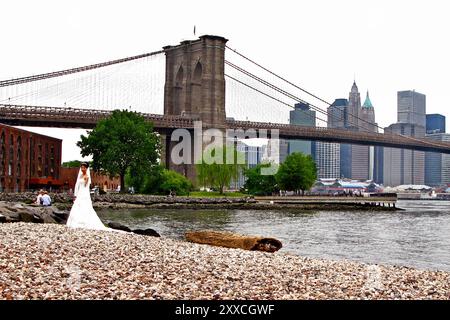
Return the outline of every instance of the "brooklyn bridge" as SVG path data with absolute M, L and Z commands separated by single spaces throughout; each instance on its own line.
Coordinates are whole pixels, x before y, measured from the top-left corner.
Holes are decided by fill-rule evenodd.
M 114 109 L 128 109 L 138 112 L 154 124 L 154 128 L 166 137 L 166 147 L 170 147 L 170 133 L 177 128 L 193 129 L 195 121 L 202 121 L 203 128 L 272 130 L 278 129 L 280 139 L 299 139 L 408 149 L 422 151 L 430 151 L 450 154 L 450 143 L 441 142 L 389 133 L 382 133 L 377 130 L 368 130 L 363 119 L 353 119 L 356 130 L 332 129 L 328 124 L 334 118 L 344 118 L 343 114 L 330 114 L 327 110 L 330 104 L 301 87 L 292 83 L 235 50 L 227 46 L 227 39 L 218 36 L 204 35 L 198 39 L 184 41 L 177 45 L 165 47 L 161 50 L 136 56 L 64 70 L 0 81 L 0 122 L 11 125 L 24 126 L 92 129 L 100 119 L 106 118 Z M 317 120 L 322 126 L 308 127 L 286 123 L 287 113 L 298 102 L 306 103 L 318 114 Z M 310 98 L 307 102 L 299 93 Z M 257 70 L 261 71 L 266 77 L 257 74 Z

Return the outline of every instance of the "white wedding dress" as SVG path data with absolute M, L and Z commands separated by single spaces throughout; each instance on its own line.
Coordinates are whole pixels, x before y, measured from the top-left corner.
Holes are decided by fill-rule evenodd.
M 66 224 L 68 227 L 75 228 L 79 228 L 99 230 L 104 230 L 113 231 L 113 229 L 107 228 L 102 222 L 96 213 L 92 205 L 90 193 L 90 188 L 91 180 L 90 173 L 88 167 L 87 172 L 88 179 L 87 183 L 84 181 L 81 170 L 79 172 L 77 181 L 74 190 L 74 195 L 76 198 L 71 209 L 69 217 Z

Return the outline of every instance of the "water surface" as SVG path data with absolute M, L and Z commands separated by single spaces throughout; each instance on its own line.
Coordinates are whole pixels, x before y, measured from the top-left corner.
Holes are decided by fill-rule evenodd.
M 342 211 L 299 211 L 285 210 L 281 211 L 243 210 L 211 210 L 161 209 L 103 210 L 98 212 L 103 222 L 116 221 L 134 228 L 153 228 L 164 237 L 183 239 L 185 231 L 210 229 L 223 230 L 252 235 L 272 236 L 282 241 L 283 245 L 282 251 L 304 256 L 337 260 L 346 259 L 369 263 L 412 266 L 421 269 L 450 271 L 450 201 L 399 201 L 397 206 L 407 210 L 394 212 Z

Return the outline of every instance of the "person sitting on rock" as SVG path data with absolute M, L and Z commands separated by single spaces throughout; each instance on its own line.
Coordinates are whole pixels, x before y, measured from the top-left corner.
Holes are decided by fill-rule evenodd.
M 45 191 L 43 196 L 42 197 L 42 201 L 43 201 L 42 205 L 45 206 L 51 206 L 51 200 L 50 196 L 49 196 L 47 191 Z
M 35 204 L 40 205 L 42 204 L 42 198 L 44 194 L 44 191 L 42 189 L 38 192 L 38 196 L 37 196 Z

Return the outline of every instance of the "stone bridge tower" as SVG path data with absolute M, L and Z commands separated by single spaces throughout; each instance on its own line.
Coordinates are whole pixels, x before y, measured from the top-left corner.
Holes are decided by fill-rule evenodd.
M 215 128 L 224 131 L 226 127 L 224 59 L 225 45 L 228 40 L 219 36 L 205 35 L 196 40 L 186 40 L 175 46 L 167 46 L 163 48 L 166 56 L 166 66 L 164 94 L 164 115 L 171 115 L 184 116 L 202 121 L 202 129 Z M 193 153 L 190 164 L 173 164 L 171 157 L 172 150 L 178 142 L 172 141 L 169 131 L 165 137 L 163 154 L 167 168 L 178 171 L 195 183 L 196 175 Z M 194 150 L 194 142 L 192 138 L 191 145 L 192 154 Z
M 166 55 L 166 75 L 164 93 L 164 115 L 183 115 L 198 118 L 202 121 L 204 127 L 225 128 L 225 92 L 224 59 L 225 46 L 227 39 L 217 36 L 205 35 L 196 40 L 190 40 L 184 41 L 176 46 L 167 46 L 163 48 Z

